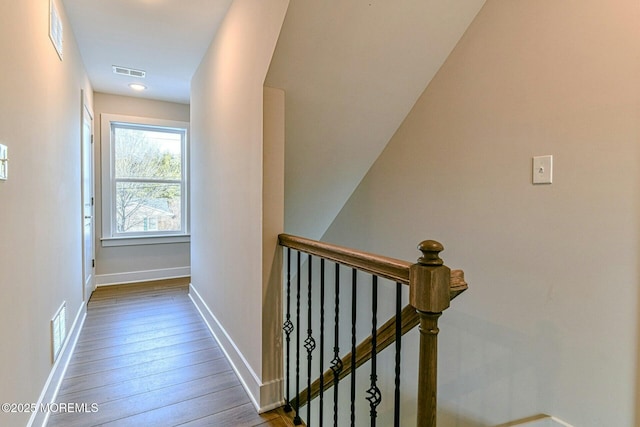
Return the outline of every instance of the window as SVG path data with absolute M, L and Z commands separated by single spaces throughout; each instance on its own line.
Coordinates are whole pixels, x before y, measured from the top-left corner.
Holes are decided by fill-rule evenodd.
M 187 133 L 188 123 L 106 114 L 102 114 L 102 202 L 103 246 L 188 241 Z

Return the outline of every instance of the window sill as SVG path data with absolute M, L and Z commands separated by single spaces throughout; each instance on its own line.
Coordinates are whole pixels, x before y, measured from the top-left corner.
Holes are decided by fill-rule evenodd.
M 169 235 L 167 236 L 146 236 L 124 237 L 118 237 L 102 238 L 101 241 L 102 247 L 132 246 L 147 245 L 181 243 L 190 243 L 190 235 Z

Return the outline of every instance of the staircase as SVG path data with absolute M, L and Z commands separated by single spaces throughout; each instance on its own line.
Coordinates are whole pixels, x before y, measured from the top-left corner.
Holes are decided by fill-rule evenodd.
M 384 407 L 385 417 L 393 416 L 393 426 L 400 426 L 402 397 L 406 395 L 401 386 L 402 358 L 402 336 L 419 325 L 419 350 L 416 425 L 420 427 L 436 427 L 437 352 L 438 319 L 454 298 L 467 289 L 463 272 L 447 268 L 438 254 L 444 249 L 440 243 L 428 239 L 417 247 L 422 253 L 416 264 L 282 233 L 278 240 L 286 252 L 285 321 L 283 326 L 285 342 L 285 405 L 281 410 L 291 415 L 294 425 L 301 425 L 304 419 L 308 425 L 364 425 L 362 405 L 368 406 L 367 425 L 376 426 L 382 401 L 392 397 L 393 404 Z M 381 352 L 394 345 L 394 370 L 392 390 L 380 390 L 379 375 L 387 376 L 388 372 L 378 372 L 378 359 Z M 360 388 L 358 368 L 369 365 L 369 389 Z M 371 312 L 367 327 L 371 332 L 368 337 L 359 340 L 365 311 Z M 390 312 L 389 297 L 394 293 L 393 314 L 383 325 L 378 326 L 378 317 Z M 343 355 L 340 349 L 347 341 L 345 334 L 348 338 L 350 351 Z M 349 379 L 348 400 L 343 394 L 346 387 L 341 381 Z M 403 296 L 408 290 L 408 304 L 403 304 Z M 332 306 L 327 315 L 326 302 L 331 300 Z

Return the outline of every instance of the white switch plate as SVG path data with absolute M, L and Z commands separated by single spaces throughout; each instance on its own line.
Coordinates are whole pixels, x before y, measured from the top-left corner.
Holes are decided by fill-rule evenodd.
M 533 184 L 551 184 L 553 176 L 553 155 L 546 155 L 544 156 L 539 156 L 533 157 L 533 165 L 532 178 Z
M 4 145 L 0 144 L 0 180 L 7 180 L 8 178 L 8 148 Z

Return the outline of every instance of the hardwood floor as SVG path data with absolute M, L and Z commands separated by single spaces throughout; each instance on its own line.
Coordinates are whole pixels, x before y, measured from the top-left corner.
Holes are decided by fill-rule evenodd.
M 188 297 L 188 279 L 176 279 L 167 281 L 105 287 L 97 289 L 89 302 L 86 320 L 56 400 L 57 404 L 70 406 L 75 412 L 56 412 L 49 417 L 48 427 L 133 426 L 184 427 L 291 426 L 291 420 L 277 411 L 258 415 L 227 360 Z

